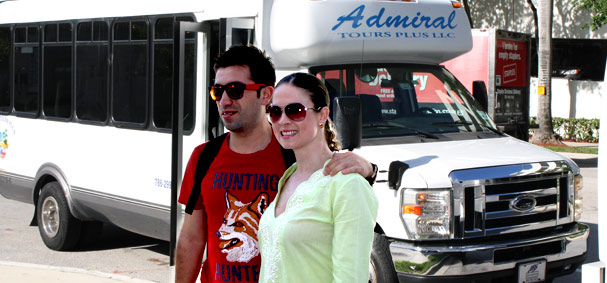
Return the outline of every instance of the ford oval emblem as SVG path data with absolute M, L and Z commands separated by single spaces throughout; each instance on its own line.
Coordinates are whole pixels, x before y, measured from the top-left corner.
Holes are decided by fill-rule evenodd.
M 515 211 L 523 213 L 528 212 L 532 210 L 536 207 L 537 202 L 535 198 L 533 196 L 529 195 L 520 195 L 510 201 L 510 208 Z

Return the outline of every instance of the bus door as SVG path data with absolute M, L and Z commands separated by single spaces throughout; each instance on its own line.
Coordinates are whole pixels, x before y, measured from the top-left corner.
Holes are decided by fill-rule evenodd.
M 211 85 L 215 76 L 213 68 L 216 56 L 221 52 L 225 51 L 232 45 L 249 45 L 255 42 L 255 25 L 254 18 L 222 18 L 216 21 L 209 21 L 200 23 L 192 22 L 180 22 L 175 25 L 174 50 L 174 69 L 173 73 L 174 79 L 173 94 L 174 92 L 172 110 L 172 147 L 171 200 L 170 266 L 174 266 L 174 256 L 177 238 L 177 232 L 183 222 L 183 212 L 177 202 L 178 193 L 181 185 L 183 153 L 183 120 L 178 118 L 183 116 L 184 85 L 185 67 L 185 39 L 193 33 L 198 33 L 202 43 L 201 50 L 201 58 L 197 61 L 202 64 L 202 101 L 196 102 L 199 107 L 204 107 L 204 119 L 206 123 L 204 137 L 210 139 L 223 134 L 223 126 L 216 106 L 206 93 L 207 86 Z

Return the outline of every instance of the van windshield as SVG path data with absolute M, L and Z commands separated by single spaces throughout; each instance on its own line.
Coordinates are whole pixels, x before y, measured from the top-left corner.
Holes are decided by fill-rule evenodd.
M 384 65 L 359 65 L 314 67 L 309 70 L 327 85 L 332 102 L 335 96 L 357 96 L 361 99 L 362 110 L 363 138 L 388 137 L 411 135 L 425 135 L 426 137 L 438 139 L 438 135 L 443 134 L 458 133 L 495 132 L 496 126 L 460 82 L 451 74 L 440 66 L 400 64 L 388 64 Z

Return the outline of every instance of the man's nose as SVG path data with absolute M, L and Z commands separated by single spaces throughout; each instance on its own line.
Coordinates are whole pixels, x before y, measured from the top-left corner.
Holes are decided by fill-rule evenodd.
M 217 102 L 221 105 L 228 105 L 232 104 L 233 100 L 228 96 L 225 90 L 221 90 L 222 92 L 222 94 L 220 100 Z

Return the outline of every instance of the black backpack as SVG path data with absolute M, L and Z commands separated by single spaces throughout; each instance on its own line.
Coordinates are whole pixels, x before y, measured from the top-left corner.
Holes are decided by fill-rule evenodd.
M 221 147 L 227 136 L 227 133 L 226 133 L 216 138 L 212 139 L 206 144 L 199 157 L 196 166 L 193 186 L 185 209 L 185 213 L 192 214 L 192 213 L 201 193 L 201 183 L 214 159 L 217 155 Z M 289 168 L 295 161 L 295 156 L 293 151 L 289 149 L 285 149 L 281 146 L 281 151 L 285 165 L 285 168 Z

